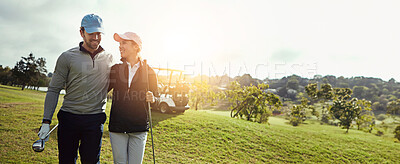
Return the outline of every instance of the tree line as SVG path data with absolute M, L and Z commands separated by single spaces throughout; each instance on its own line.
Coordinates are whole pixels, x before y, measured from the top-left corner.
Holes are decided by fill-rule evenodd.
M 320 77 L 317 76 L 313 79 L 302 78 L 295 75 L 278 79 L 268 80 L 270 79 L 261 80 L 252 78 L 248 73 L 244 75 L 232 78 L 225 76 L 210 77 L 207 81 L 192 84 L 190 100 L 195 103 L 196 110 L 199 104 L 210 103 L 214 103 L 218 100 L 228 101 L 230 105 L 231 117 L 240 118 L 261 123 L 268 122 L 268 117 L 284 106 L 290 107 L 289 111 L 285 111 L 288 117 L 290 125 L 297 126 L 302 123 L 312 115 L 316 117 L 322 123 L 334 124 L 343 127 L 347 133 L 352 126 L 356 126 L 358 130 L 363 130 L 370 133 L 374 130 L 382 133 L 375 125 L 376 118 L 374 111 L 378 113 L 385 113 L 388 115 L 400 115 L 400 101 L 397 97 L 400 90 L 400 84 L 391 79 L 387 82 L 376 78 L 367 78 L 363 77 L 347 78 L 330 76 Z M 396 137 L 400 135 L 399 127 L 395 132 Z M 385 103 L 380 102 L 384 99 Z
M 307 85 L 311 83 L 315 83 L 318 85 L 326 84 L 330 84 L 334 88 L 348 88 L 352 90 L 352 97 L 360 99 L 365 99 L 371 101 L 371 108 L 377 111 L 386 112 L 388 109 L 388 104 L 393 101 L 395 101 L 400 98 L 400 83 L 397 83 L 393 78 L 388 81 L 383 80 L 378 78 L 368 77 L 364 77 L 362 76 L 358 77 L 344 78 L 343 76 L 337 77 L 331 75 L 323 76 L 317 75 L 312 79 L 303 78 L 297 75 L 293 75 L 279 79 L 266 79 L 262 81 L 269 84 L 271 89 L 275 90 L 278 95 L 283 98 L 287 101 L 292 101 L 295 103 L 300 103 L 302 97 L 306 94 L 305 89 Z
M 396 103 L 400 104 L 400 83 L 396 82 L 393 78 L 387 81 L 378 78 L 368 77 L 358 77 L 344 78 L 343 76 L 337 77 L 331 75 L 323 76 L 317 75 L 312 79 L 305 78 L 295 75 L 290 76 L 279 79 L 268 79 L 260 80 L 252 77 L 248 74 L 244 74 L 244 75 L 231 78 L 227 75 L 210 77 L 204 83 L 208 84 L 216 92 L 217 92 L 215 88 L 224 88 L 228 89 L 230 84 L 234 81 L 240 84 L 240 86 L 256 86 L 261 83 L 268 84 L 266 91 L 276 94 L 284 104 L 301 104 L 302 97 L 307 96 L 306 89 L 307 85 L 312 83 L 318 85 L 314 87 L 320 87 L 324 84 L 328 84 L 333 88 L 347 88 L 352 90 L 352 97 L 362 100 L 363 99 L 370 101 L 372 110 L 379 113 L 395 112 L 394 114 L 400 114 L 397 110 L 392 110 L 388 108 L 394 108 Z
M 32 87 L 37 90 L 40 87 L 44 87 L 48 86 L 50 79 L 46 74 L 47 73 L 46 64 L 46 59 L 42 57 L 37 58 L 31 53 L 25 57 L 21 57 L 21 60 L 16 62 L 16 64 L 13 68 L 7 67 L 9 66 L 4 67 L 0 64 L 0 82 L 2 85 L 19 86 L 23 90 L 28 86 Z M 51 77 L 51 73 L 47 74 Z
M 280 79 L 269 79 L 267 78 L 263 80 L 253 78 L 248 73 L 243 75 L 232 78 L 226 75 L 220 76 L 209 77 L 206 83 L 211 86 L 227 88 L 232 80 L 237 82 L 242 86 L 249 86 L 251 85 L 256 86 L 261 83 L 269 84 L 268 91 L 279 96 L 283 102 L 295 104 L 301 104 L 302 97 L 306 96 L 306 86 L 311 83 L 316 83 L 319 87 L 323 84 L 330 84 L 332 88 L 348 88 L 352 90 L 352 97 L 371 101 L 371 110 L 383 113 L 387 113 L 389 104 L 400 99 L 400 83 L 396 82 L 393 78 L 388 81 L 385 81 L 379 78 L 367 77 L 359 76 L 361 77 L 356 77 L 346 78 L 342 76 L 338 77 L 330 75 L 324 76 L 316 75 L 311 79 L 305 78 L 295 75 L 284 77 Z

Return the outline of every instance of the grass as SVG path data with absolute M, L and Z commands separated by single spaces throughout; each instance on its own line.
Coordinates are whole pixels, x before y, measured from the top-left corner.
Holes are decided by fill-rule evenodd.
M 152 112 L 156 160 L 159 163 L 293 163 L 384 163 L 397 163 L 400 158 L 400 143 L 395 143 L 394 138 L 380 137 L 360 131 L 350 130 L 349 134 L 344 134 L 345 130 L 332 126 L 324 125 L 311 121 L 306 121 L 303 125 L 296 127 L 289 126 L 283 118 L 270 117 L 270 125 L 254 123 L 239 119 L 233 119 L 229 117 L 229 112 L 223 111 L 201 110 L 197 111 L 189 110 L 182 114 L 163 114 L 156 112 Z M 43 112 L 43 104 L 45 93 L 41 92 L 28 90 L 22 91 L 17 88 L 0 85 L 0 163 L 57 163 L 57 136 L 53 134 L 47 143 L 45 151 L 40 153 L 33 152 L 31 148 L 32 143 L 38 139 L 37 134 Z M 101 163 L 112 163 L 112 157 L 111 146 L 109 141 L 108 124 L 108 119 L 104 129 Z M 150 134 L 149 134 L 143 163 L 152 163 Z M 52 125 L 57 124 L 57 119 L 54 115 Z M 107 115 L 111 104 L 107 104 Z M 59 105 L 62 101 L 62 96 L 60 96 Z

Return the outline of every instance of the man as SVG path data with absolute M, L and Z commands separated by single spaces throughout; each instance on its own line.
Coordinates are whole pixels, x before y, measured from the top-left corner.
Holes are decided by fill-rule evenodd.
M 78 47 L 73 48 L 61 54 L 58 58 L 53 76 L 49 85 L 45 100 L 43 122 L 40 130 L 38 134 L 41 139 L 44 139 L 50 128 L 49 128 L 58 100 L 60 90 L 65 86 L 66 93 L 64 97 L 63 105 L 57 115 L 59 123 L 57 137 L 58 135 L 59 163 L 76 163 L 78 148 L 82 163 L 99 163 L 101 144 L 101 140 L 103 132 L 103 125 L 106 119 L 105 109 L 107 92 L 109 81 L 109 74 L 112 63 L 112 55 L 104 51 L 100 45 L 101 36 L 104 31 L 102 20 L 99 16 L 92 14 L 88 14 L 82 18 L 80 33 L 84 42 L 80 42 Z

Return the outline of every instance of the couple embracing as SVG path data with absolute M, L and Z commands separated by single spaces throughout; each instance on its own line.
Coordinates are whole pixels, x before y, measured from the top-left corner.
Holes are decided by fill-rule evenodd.
M 66 92 L 62 106 L 57 115 L 59 124 L 57 133 L 58 139 L 59 163 L 76 163 L 78 148 L 82 163 L 100 163 L 100 153 L 102 140 L 103 128 L 106 118 L 105 110 L 107 93 L 113 88 L 112 102 L 109 123 L 110 139 L 113 153 L 114 163 L 142 163 L 149 126 L 148 102 L 154 104 L 155 98 L 158 94 L 157 87 L 157 78 L 154 70 L 144 63 L 140 55 L 142 44 L 140 37 L 131 31 L 123 34 L 114 33 L 114 40 L 119 42 L 122 64 L 113 64 L 113 57 L 100 46 L 101 36 L 104 31 L 102 19 L 98 16 L 93 14 L 88 14 L 81 20 L 80 34 L 83 39 L 78 46 L 63 53 L 59 56 L 45 99 L 43 122 L 38 134 L 40 138 L 45 139 L 50 129 L 51 120 L 56 108 L 60 91 L 65 86 Z

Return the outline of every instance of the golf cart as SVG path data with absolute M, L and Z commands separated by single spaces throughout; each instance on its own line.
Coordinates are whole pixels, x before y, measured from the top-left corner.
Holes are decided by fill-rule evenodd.
M 160 97 L 155 97 L 159 100 L 155 101 L 157 102 L 156 108 L 162 113 L 171 113 L 175 112 L 178 113 L 182 113 L 186 110 L 190 108 L 188 104 L 189 98 L 188 96 L 189 92 L 189 86 L 185 83 L 181 74 L 185 71 L 172 69 L 162 68 L 154 68 L 152 69 L 158 70 L 157 74 L 159 81 L 158 87 L 160 95 Z M 173 74 L 174 72 L 178 72 L 179 76 L 174 84 L 170 83 L 172 82 Z M 167 71 L 167 76 L 162 76 L 158 74 L 162 71 Z M 168 75 L 168 71 L 169 73 L 170 71 L 169 76 Z

